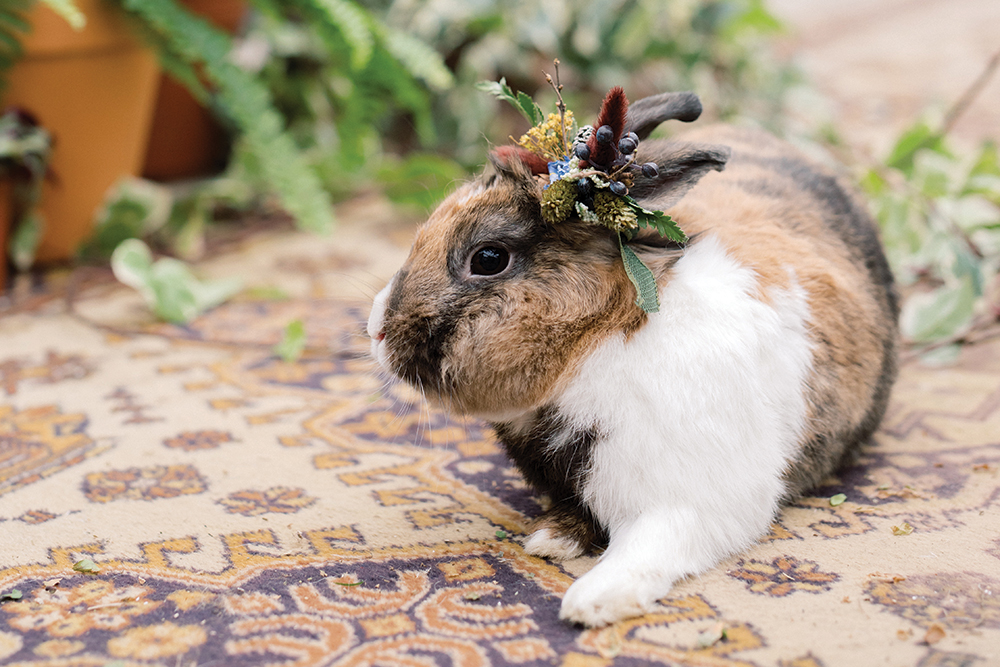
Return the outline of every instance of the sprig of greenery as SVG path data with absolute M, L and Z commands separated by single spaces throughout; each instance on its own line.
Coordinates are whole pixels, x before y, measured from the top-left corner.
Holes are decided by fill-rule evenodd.
M 178 5 L 174 0 L 121 0 L 125 8 L 141 17 L 157 38 L 156 45 L 174 60 L 201 67 L 215 89 L 214 95 L 219 107 L 237 126 L 257 168 L 280 198 L 284 207 L 292 214 L 303 229 L 318 232 L 327 232 L 333 225 L 332 203 L 316 175 L 299 152 L 292 138 L 284 130 L 284 119 L 274 106 L 267 88 L 255 77 L 233 64 L 228 57 L 233 44 L 227 35 Z
M 648 313 L 659 312 L 658 287 L 651 270 L 645 264 L 624 241 L 621 233 L 618 233 L 618 240 L 625 270 L 637 293 L 636 305 Z
M 481 81 L 476 84 L 477 89 L 491 94 L 500 99 L 507 101 L 525 117 L 531 125 L 535 126 L 544 121 L 545 117 L 537 103 L 523 91 L 519 91 L 515 94 L 506 82 L 506 78 L 502 78 L 498 81 Z
M 636 214 L 637 222 L 641 228 L 652 228 L 661 236 L 677 243 L 685 243 L 689 240 L 687 236 L 670 216 L 661 211 L 652 211 L 644 208 L 629 195 L 623 198 Z

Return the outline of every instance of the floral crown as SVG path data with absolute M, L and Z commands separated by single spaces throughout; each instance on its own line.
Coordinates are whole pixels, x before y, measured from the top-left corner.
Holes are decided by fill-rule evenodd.
M 656 178 L 660 172 L 654 162 L 641 164 L 637 162 L 638 136 L 633 132 L 625 132 L 628 102 L 622 87 L 614 87 L 607 93 L 595 123 L 577 129 L 573 112 L 567 109 L 562 97 L 556 59 L 555 64 L 556 79 L 546 73 L 546 79 L 556 92 L 558 113 L 544 114 L 532 98 L 523 92 L 514 93 L 503 78 L 498 82 L 480 82 L 479 88 L 509 102 L 534 125 L 514 145 L 499 148 L 495 152 L 501 159 L 516 156 L 544 180 L 541 204 L 542 219 L 553 225 L 565 222 L 575 214 L 583 223 L 601 225 L 617 233 L 625 270 L 637 293 L 636 304 L 646 312 L 657 312 L 659 308 L 657 284 L 651 271 L 627 244 L 643 228 L 654 228 L 661 236 L 680 244 L 687 242 L 687 236 L 667 214 L 643 208 L 628 192 L 639 172 L 646 178 Z

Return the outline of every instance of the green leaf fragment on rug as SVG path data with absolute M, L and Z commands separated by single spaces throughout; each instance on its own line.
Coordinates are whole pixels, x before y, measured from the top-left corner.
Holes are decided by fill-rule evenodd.
M 908 522 L 904 522 L 901 526 L 892 526 L 892 531 L 895 536 L 903 536 L 910 535 L 914 529 Z
M 291 363 L 298 360 L 301 356 L 306 346 L 306 342 L 307 338 L 303 323 L 299 318 L 290 322 L 285 328 L 282 340 L 274 346 L 273 350 L 283 361 Z
M 74 564 L 72 569 L 75 571 L 86 574 L 98 574 L 100 571 L 99 567 L 90 559 L 85 559 L 78 561 Z
M 699 634 L 697 639 L 696 646 L 699 649 L 704 649 L 712 646 L 721 641 L 725 641 L 727 637 L 725 626 L 721 623 L 718 623 L 707 630 Z
M 507 534 L 505 531 L 501 530 L 497 530 L 495 534 L 497 539 L 501 540 L 505 540 L 507 538 Z
M 18 589 L 14 589 L 9 592 L 0 595 L 0 601 L 13 600 L 20 600 L 23 596 L 21 591 Z
M 847 498 L 845 494 L 841 493 L 842 494 L 837 494 L 833 496 L 829 499 L 830 506 L 837 506 L 843 504 Z
M 173 258 L 165 257 L 154 262 L 152 254 L 147 245 L 138 239 L 129 239 L 120 243 L 112 255 L 111 266 L 115 276 L 119 281 L 137 290 L 157 317 L 168 322 L 181 324 L 188 322 L 207 310 L 226 301 L 241 289 L 241 282 L 235 279 L 208 281 L 199 280 L 185 263 Z

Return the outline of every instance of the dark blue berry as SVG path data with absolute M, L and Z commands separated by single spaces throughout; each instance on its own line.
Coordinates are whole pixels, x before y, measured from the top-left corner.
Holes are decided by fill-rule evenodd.
M 610 181 L 609 187 L 612 193 L 616 195 L 621 196 L 627 194 L 628 190 L 624 183 L 617 181 Z
M 625 155 L 629 155 L 635 151 L 637 147 L 637 142 L 626 136 L 621 139 L 618 144 L 618 148 L 621 153 Z
M 658 175 L 658 167 L 656 163 L 650 162 L 642 165 L 642 172 L 645 177 L 650 178 L 656 178 Z
M 591 194 L 593 190 L 593 182 L 588 178 L 581 178 L 576 181 L 577 190 L 579 197 L 584 198 Z
M 639 143 L 639 139 L 638 135 L 634 132 L 628 132 L 625 136 L 625 137 L 630 139 L 636 143 L 637 144 Z
M 613 141 L 614 135 L 613 129 L 608 125 L 604 125 L 597 130 L 596 137 L 599 144 L 605 145 L 610 143 Z
M 590 150 L 588 146 L 584 143 L 579 143 L 574 146 L 574 152 L 577 158 L 581 160 L 588 160 L 590 156 Z

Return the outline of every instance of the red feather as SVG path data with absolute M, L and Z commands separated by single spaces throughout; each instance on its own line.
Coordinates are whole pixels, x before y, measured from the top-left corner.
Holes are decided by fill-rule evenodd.
M 588 142 L 591 156 L 590 162 L 605 166 L 609 165 L 616 156 L 615 148 L 624 131 L 628 107 L 628 101 L 623 89 L 618 85 L 609 90 L 602 104 L 601 110 L 593 126 L 595 130 Z M 598 144 L 596 137 L 596 130 L 605 125 L 609 125 L 613 132 L 613 139 L 611 143 L 603 146 Z
M 548 174 L 548 163 L 546 159 L 520 146 L 514 146 L 509 145 L 496 148 L 493 153 L 499 164 L 508 165 L 512 159 L 518 160 L 528 167 L 533 174 Z

